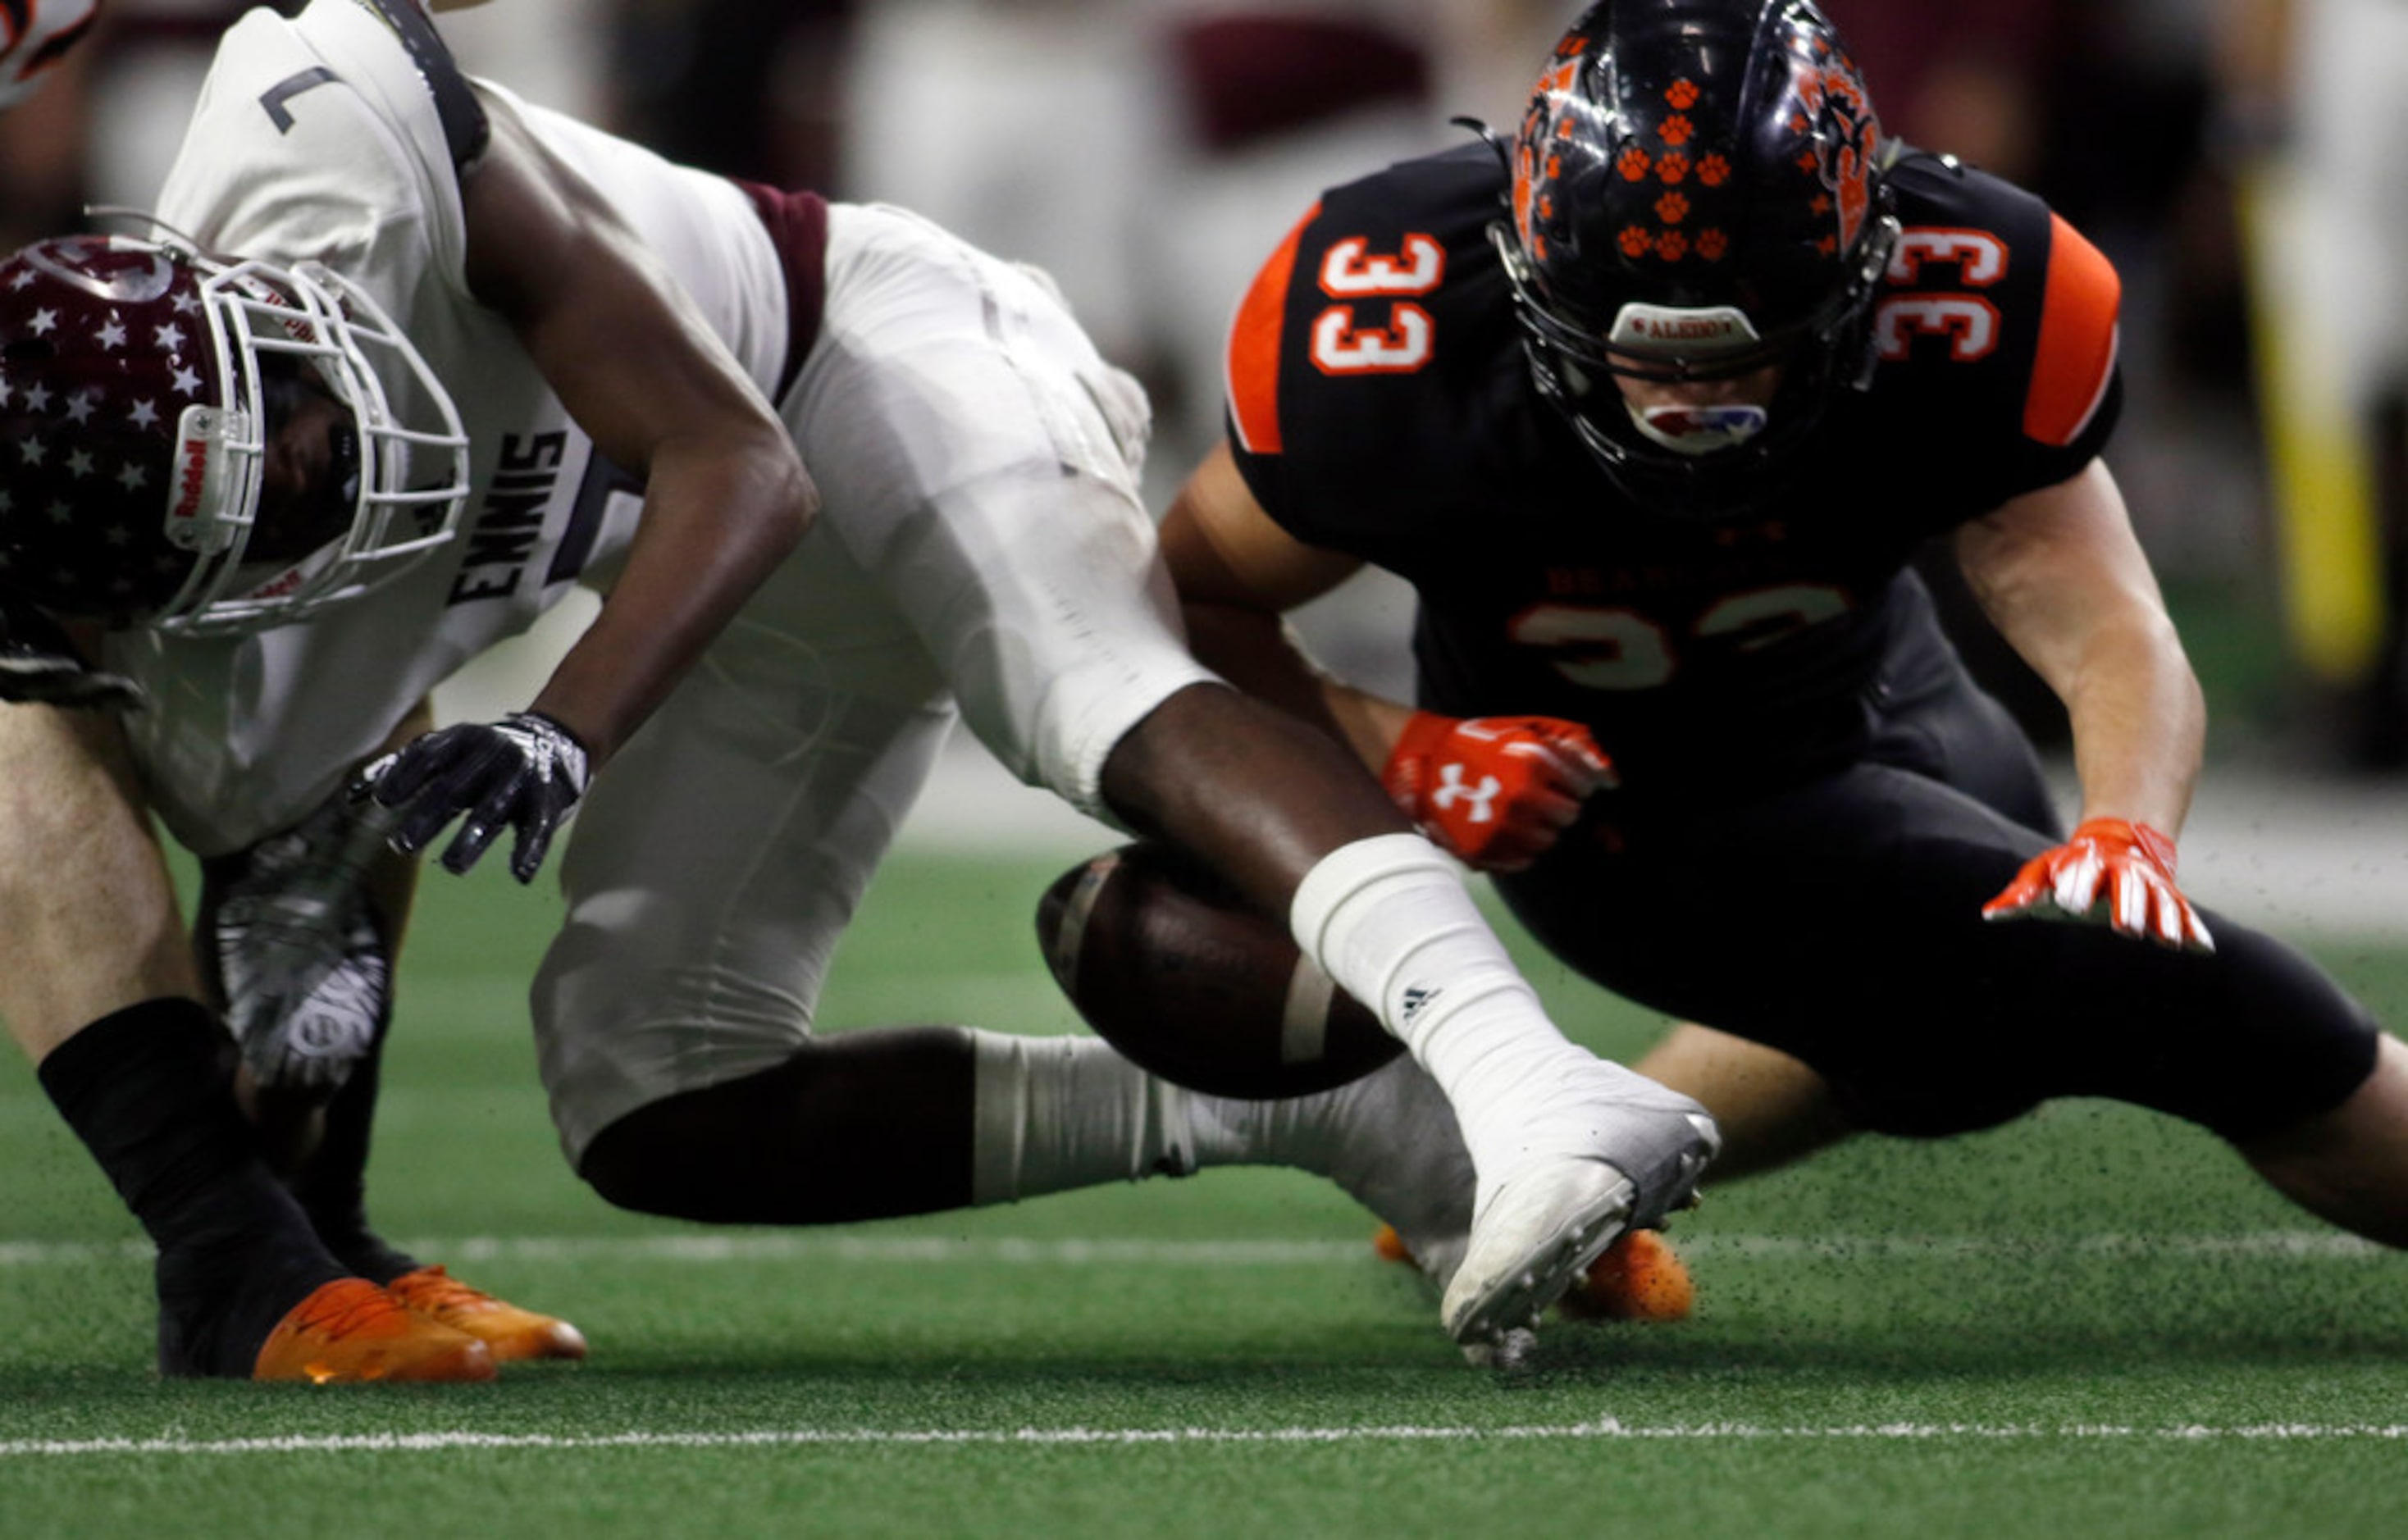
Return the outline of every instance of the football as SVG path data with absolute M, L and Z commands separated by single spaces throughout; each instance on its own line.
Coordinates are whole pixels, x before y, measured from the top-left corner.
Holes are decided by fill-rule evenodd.
M 1098 856 L 1055 879 L 1041 899 L 1037 920 L 1040 945 L 1059 984 L 1093 1030 L 1140 1066 L 1178 1085 L 1216 1095 L 1261 1101 L 1307 1094 L 1358 1079 L 1402 1052 L 1403 1046 L 1303 954 L 1284 927 L 1262 916 L 1199 864 L 1162 846 L 1140 842 Z

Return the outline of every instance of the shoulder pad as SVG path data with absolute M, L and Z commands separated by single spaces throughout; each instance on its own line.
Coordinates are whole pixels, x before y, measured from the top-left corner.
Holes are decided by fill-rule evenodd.
M 2020 404 L 2021 431 L 2036 444 L 2065 449 L 2084 436 L 2107 401 L 2116 371 L 2121 281 L 2109 259 L 2044 202 L 2017 187 L 1944 158 L 1918 154 L 1902 163 L 1893 180 L 1902 229 L 1875 319 L 1884 360 L 1943 356 L 1957 364 L 1979 364 L 1984 374 L 2009 373 Z
M 1326 193 L 1308 210 L 1256 273 L 1235 312 L 1225 360 L 1231 426 L 1240 451 L 1278 455 L 1283 448 L 1283 416 L 1296 407 L 1285 396 L 1312 369 L 1326 376 L 1412 374 L 1429 363 L 1427 307 L 1467 254 L 1476 266 L 1489 259 L 1484 228 L 1502 211 L 1503 170 L 1483 145 L 1398 164 Z M 1340 334 L 1326 331 L 1330 306 L 1342 307 L 1360 328 Z
M 2058 448 L 2071 444 L 2093 420 L 2116 371 L 2120 281 L 2110 261 L 2066 221 L 2052 212 L 2049 259 L 2039 344 L 2025 406 L 2024 427 L 2027 437 Z
M 1283 448 L 1279 411 L 1279 375 L 1288 296 L 1299 243 L 1322 210 L 1317 202 L 1287 234 L 1249 284 L 1235 313 L 1227 345 L 1226 377 L 1231 432 L 1239 448 L 1250 454 L 1277 454 Z

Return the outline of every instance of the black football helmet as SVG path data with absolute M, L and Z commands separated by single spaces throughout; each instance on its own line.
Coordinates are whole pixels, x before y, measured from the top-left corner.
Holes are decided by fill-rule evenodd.
M 1863 79 L 1830 21 L 1807 0 L 1605 0 L 1584 13 L 1555 48 L 1511 149 L 1510 218 L 1490 228 L 1513 292 L 1534 379 L 1614 483 L 1652 511 L 1677 517 L 1723 517 L 1746 512 L 1780 485 L 1782 467 L 1841 391 L 1869 384 L 1873 361 L 1867 317 L 1898 233 L 1885 182 L 1888 149 Z M 1735 378 L 1772 365 L 1782 372 L 1770 405 L 1632 411 L 1611 377 L 1678 381 Z
M 218 263 L 181 244 L 91 235 L 44 241 L 0 259 L 0 590 L 62 617 L 194 634 L 236 634 L 288 622 L 390 581 L 453 536 L 467 491 L 467 445 L 452 402 L 416 350 L 366 295 L 323 267 Z M 281 416 L 309 397 L 329 422 L 323 469 L 308 495 L 264 506 L 267 463 Z

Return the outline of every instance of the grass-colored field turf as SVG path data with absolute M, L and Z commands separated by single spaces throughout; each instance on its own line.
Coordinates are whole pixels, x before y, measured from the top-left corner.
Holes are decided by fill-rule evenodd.
M 523 1022 L 520 986 L 552 914 L 550 899 L 486 873 L 465 883 L 433 877 L 405 979 L 371 1191 L 384 1228 L 496 1291 L 577 1320 L 595 1349 L 583 1368 L 515 1368 L 493 1387 L 331 1390 L 154 1379 L 148 1268 L 135 1230 L 21 1064 L 0 1072 L 0 1535 L 1180 1535 L 1978 1536 L 2377 1536 L 2408 1533 L 2408 1263 L 2338 1238 L 2264 1193 L 2224 1149 L 2185 1127 L 2099 1104 L 2065 1105 L 2000 1133 L 1938 1147 L 1867 1142 L 1781 1176 L 1718 1190 L 1677 1231 L 1701 1286 L 1698 1318 L 1677 1328 L 1555 1327 L 1536 1373 L 1503 1384 L 1462 1365 L 1415 1281 L 1370 1254 L 1371 1221 L 1336 1191 L 1285 1172 L 1222 1172 L 971 1214 L 822 1233 L 700 1230 L 614 1213 L 572 1180 L 553 1147 Z M 1027 915 L 1059 862 L 911 855 L 889 867 L 838 967 L 830 1026 L 949 1019 L 1047 1032 L 1074 1026 L 1035 958 Z M 1604 1050 L 1631 1054 L 1656 1026 L 1531 962 L 1563 1019 Z M 2390 1020 L 2408 1019 L 2408 950 L 2356 944 L 2319 953 Z

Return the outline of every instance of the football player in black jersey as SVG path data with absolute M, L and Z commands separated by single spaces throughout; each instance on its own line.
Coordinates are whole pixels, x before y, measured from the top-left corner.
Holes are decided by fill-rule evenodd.
M 1481 866 L 1535 936 L 1594 982 L 1686 1021 L 1641 1067 L 1707 1103 L 1729 1138 L 1720 1170 L 1756 1170 L 1861 1130 L 1934 1137 L 1994 1126 L 2057 1095 L 2112 1096 L 2196 1121 L 2224 1136 L 2280 1191 L 2360 1235 L 2408 1245 L 2408 1054 L 2321 972 L 2278 942 L 2188 903 L 2175 884 L 2175 845 L 2202 757 L 2203 699 L 2100 452 L 2117 418 L 2117 274 L 2096 249 L 2028 192 L 1884 135 L 1865 85 L 1830 22 L 1804 0 L 1607 0 L 1575 21 L 1546 66 L 1517 134 L 1397 165 L 1326 193 L 1265 264 L 1235 313 L 1228 356 L 1228 433 L 1168 513 L 1163 538 L 1202 658 L 1346 739 L 1427 830 Z M 2070 710 L 2083 802 L 2073 829 L 2060 828 L 2029 743 L 1960 665 L 1907 561 L 1928 536 L 1949 532 L 1973 593 Z M 1369 564 L 1415 586 L 1418 710 L 1327 678 L 1288 644 L 1277 618 Z

